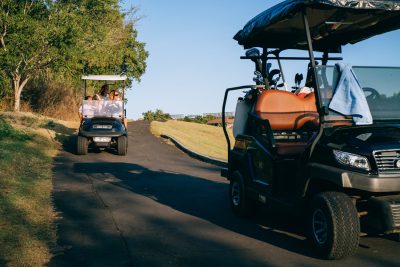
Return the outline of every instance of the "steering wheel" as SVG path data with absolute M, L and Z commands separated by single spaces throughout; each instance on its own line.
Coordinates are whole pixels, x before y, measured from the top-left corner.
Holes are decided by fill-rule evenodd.
M 369 87 L 364 87 L 362 88 L 366 96 L 366 99 L 369 100 L 375 100 L 380 98 L 380 94 L 379 93 L 376 89 Z

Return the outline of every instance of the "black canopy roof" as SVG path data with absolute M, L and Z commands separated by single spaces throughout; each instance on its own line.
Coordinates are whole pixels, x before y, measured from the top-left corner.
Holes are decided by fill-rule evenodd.
M 366 0 L 287 0 L 263 12 L 248 22 L 243 29 L 238 32 L 233 38 L 246 48 L 257 47 L 291 49 L 308 49 L 302 14 L 306 11 L 312 37 L 314 50 L 319 51 L 336 52 L 340 52 L 341 46 L 349 43 L 353 44 L 373 36 L 398 29 L 400 28 L 400 1 Z

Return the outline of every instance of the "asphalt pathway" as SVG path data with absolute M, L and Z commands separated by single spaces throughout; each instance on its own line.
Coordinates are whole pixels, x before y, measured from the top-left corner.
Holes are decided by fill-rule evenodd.
M 389 239 L 378 237 L 362 237 L 358 255 L 341 261 L 324 261 L 319 259 L 312 253 L 304 236 L 304 228 L 299 219 L 274 211 L 260 209 L 254 217 L 246 219 L 238 219 L 231 213 L 227 197 L 229 184 L 219 175 L 219 168 L 193 159 L 162 140 L 151 135 L 148 124 L 144 122 L 136 122 L 129 125 L 129 145 L 127 157 L 116 156 L 112 151 L 92 152 L 85 156 L 74 155 L 74 139 L 65 144 L 65 148 L 56 159 L 54 165 L 54 203 L 60 217 L 57 224 L 58 246 L 54 251 L 56 255 L 48 266 L 231 266 L 400 266 L 400 243 Z

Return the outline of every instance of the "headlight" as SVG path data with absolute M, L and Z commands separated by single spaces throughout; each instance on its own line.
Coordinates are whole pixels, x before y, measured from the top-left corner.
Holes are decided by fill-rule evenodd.
M 337 161 L 342 164 L 366 170 L 370 170 L 370 166 L 367 158 L 362 156 L 345 152 L 337 150 L 333 150 L 333 153 Z

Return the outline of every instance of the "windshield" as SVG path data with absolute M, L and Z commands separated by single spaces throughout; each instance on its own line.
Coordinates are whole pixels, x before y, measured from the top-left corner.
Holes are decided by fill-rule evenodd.
M 118 118 L 123 117 L 123 101 L 119 100 L 84 100 L 80 111 L 82 114 L 84 118 L 103 117 L 116 117 Z
M 389 120 L 400 119 L 400 68 L 396 67 L 366 67 L 354 66 L 353 70 L 356 75 L 361 86 L 364 91 L 372 116 L 374 120 Z M 333 66 L 316 66 L 319 86 L 323 105 L 328 107 L 332 98 L 339 76 L 337 69 Z M 345 117 L 329 109 L 329 113 L 326 117 L 327 120 L 347 119 Z

